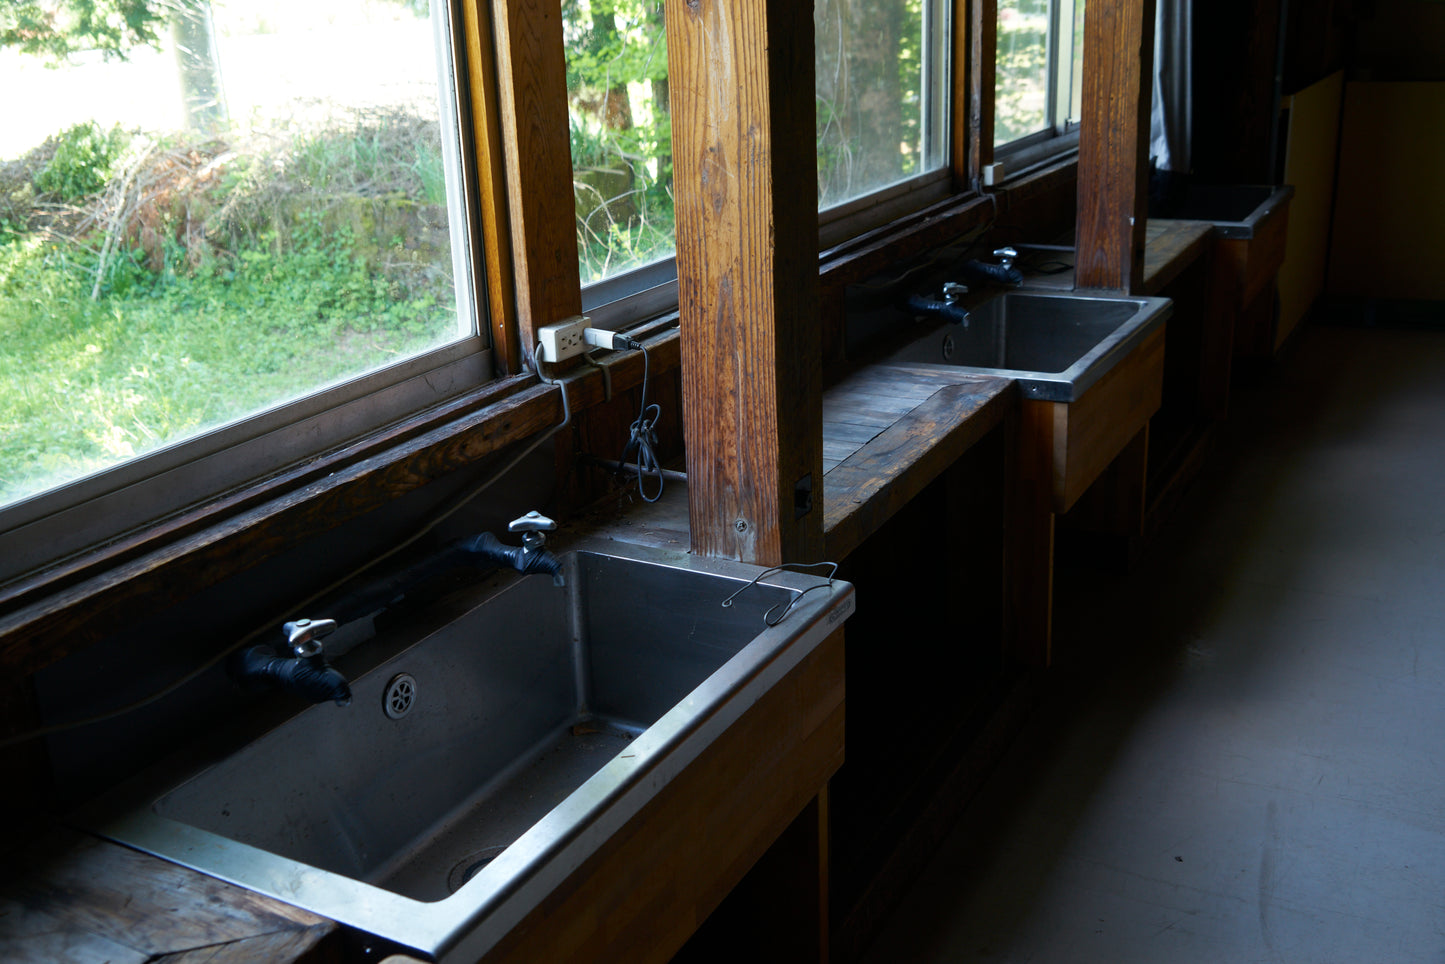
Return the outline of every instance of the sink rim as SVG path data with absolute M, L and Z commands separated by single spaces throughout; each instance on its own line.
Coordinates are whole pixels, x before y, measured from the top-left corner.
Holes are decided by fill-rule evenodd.
M 1017 295 L 1064 301 L 1094 301 L 1134 303 L 1138 306 L 1134 317 L 1125 321 L 1062 371 L 1053 373 L 979 366 L 950 365 L 936 362 L 901 362 L 884 359 L 885 364 L 1012 378 L 1027 398 L 1068 403 L 1078 400 L 1084 393 L 1156 328 L 1163 324 L 1172 314 L 1173 300 L 1161 297 L 1075 289 L 1066 291 L 1024 286 L 994 294 L 979 303 L 979 307 L 996 299 Z M 944 321 L 918 340 L 935 337 L 952 323 Z
M 440 958 L 477 960 L 773 686 L 829 635 L 854 609 L 852 585 L 835 579 L 832 587 L 808 593 L 777 627 L 763 627 L 759 608 L 759 633 L 629 744 L 628 755 L 610 760 L 447 899 L 431 902 L 416 900 L 340 874 L 325 871 L 157 814 L 154 802 L 223 757 L 191 751 L 163 763 L 71 815 L 74 824 L 206 874 L 298 906 L 362 932 Z M 565 547 L 565 552 L 584 552 L 722 577 L 740 589 L 764 570 L 760 567 L 593 537 Z M 766 575 L 761 584 L 798 590 L 827 584 L 821 577 L 785 571 Z M 481 588 L 466 613 L 483 606 L 521 577 L 509 577 Z M 256 740 L 285 720 L 267 720 L 251 737 Z M 441 629 L 432 627 L 404 649 L 423 644 Z M 287 715 L 286 719 L 319 708 L 309 707 Z
M 1214 233 L 1218 236 L 1226 239 L 1249 240 L 1253 238 L 1258 227 L 1292 198 L 1295 192 L 1293 185 L 1284 184 L 1272 185 L 1249 183 L 1232 183 L 1221 185 L 1200 185 L 1204 187 L 1234 187 L 1268 189 L 1268 195 L 1243 220 L 1232 220 L 1201 218 L 1176 218 L 1175 220 L 1197 221 L 1211 225 Z

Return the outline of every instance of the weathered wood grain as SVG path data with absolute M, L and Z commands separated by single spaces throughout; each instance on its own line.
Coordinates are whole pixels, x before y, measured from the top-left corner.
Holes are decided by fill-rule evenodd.
M 329 940 L 336 930 L 335 924 L 325 923 L 302 929 L 275 932 L 239 940 L 163 955 L 152 960 L 151 964 L 256 964 L 261 961 L 267 964 L 340 964 L 341 956 L 339 947 L 332 948 Z
M 1076 243 L 1076 286 L 1084 288 L 1113 289 L 1138 292 L 1143 285 L 1148 183 L 1148 157 L 1155 6 L 1152 0 L 1095 0 L 1087 5 L 1084 27 L 1084 55 Z
M 813 30 L 811 6 L 752 0 L 686 0 L 666 7 L 675 179 L 680 186 L 675 213 L 692 546 L 699 553 L 773 565 L 786 560 L 815 561 L 822 546 L 821 511 L 795 511 L 795 486 L 808 479 L 815 492 L 821 485 L 821 342 L 818 326 L 818 292 Z
M 507 212 L 507 187 L 501 131 L 500 100 L 495 89 L 497 81 L 495 42 L 486 0 L 466 0 L 461 5 L 468 63 L 466 78 L 469 87 L 474 149 L 474 156 L 467 172 L 475 181 L 479 211 L 481 283 L 486 287 L 477 294 L 486 311 L 497 373 L 503 375 L 518 374 L 524 369 L 516 313 L 515 279 Z
M 56 923 L 56 933 L 94 936 L 149 957 L 181 953 L 263 937 L 278 956 L 254 953 L 250 959 L 295 960 L 310 953 L 339 926 L 315 915 L 125 847 L 75 832 L 57 830 L 20 852 L 7 855 L 2 890 L 11 901 Z M 289 957 L 278 954 L 283 947 L 293 952 Z
M 0 898 L 0 959 L 10 964 L 55 964 L 60 961 L 69 964 L 146 964 L 151 955 L 92 933 L 67 926 L 55 917 L 7 898 Z
M 1151 219 L 1146 222 L 1144 270 L 1140 293 L 1156 295 L 1206 252 L 1211 244 L 1213 228 L 1208 222 L 1162 219 Z
M 504 146 L 518 333 L 523 354 L 530 357 L 537 340 L 537 329 L 582 312 L 567 106 L 566 71 L 561 4 L 544 0 L 493 0 L 492 9 L 496 38 L 502 142 Z
M 1015 403 L 1016 393 L 1011 379 L 929 372 L 921 376 L 932 390 L 924 399 L 897 416 L 892 424 L 861 445 L 839 442 L 839 448 L 851 446 L 855 450 L 824 476 L 826 558 L 839 562 L 939 475 L 971 445 L 1003 420 Z M 852 391 L 853 385 L 846 382 L 830 390 L 824 398 L 840 408 L 871 405 L 880 396 Z M 920 378 L 919 371 L 889 367 L 873 374 L 885 378 L 894 373 L 903 387 Z M 933 384 L 933 377 L 953 379 Z
M 968 49 L 969 107 L 967 172 L 970 184 L 981 185 L 982 169 L 994 160 L 997 23 L 997 0 L 974 0 L 969 6 L 970 37 Z

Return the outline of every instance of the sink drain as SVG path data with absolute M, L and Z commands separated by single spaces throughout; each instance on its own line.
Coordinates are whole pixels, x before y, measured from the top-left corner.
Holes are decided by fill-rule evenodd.
M 416 681 L 410 674 L 402 673 L 392 678 L 385 689 L 383 707 L 387 718 L 398 720 L 407 715 L 413 707 L 416 697 Z
M 450 893 L 454 893 L 505 850 L 506 846 L 493 846 L 472 854 L 457 863 L 449 874 L 447 884 Z

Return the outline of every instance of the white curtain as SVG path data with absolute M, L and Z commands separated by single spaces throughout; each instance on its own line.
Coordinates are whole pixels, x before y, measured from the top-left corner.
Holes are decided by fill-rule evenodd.
M 1157 0 L 1154 53 L 1155 59 L 1152 102 L 1150 154 L 1157 169 L 1186 174 L 1190 169 L 1190 142 L 1192 123 L 1192 107 L 1190 86 L 1192 46 L 1192 0 Z

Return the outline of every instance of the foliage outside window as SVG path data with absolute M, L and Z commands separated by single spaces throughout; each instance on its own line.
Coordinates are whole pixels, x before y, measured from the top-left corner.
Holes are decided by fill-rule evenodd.
M 579 252 L 584 285 L 673 255 L 673 193 L 666 41 L 661 0 L 563 0 L 563 15 L 568 74 L 568 105 Z M 887 0 L 875 4 L 852 0 L 817 0 L 815 7 L 817 100 L 818 195 L 820 209 L 831 208 L 947 164 L 947 6 L 938 0 Z
M 1012 144 L 1031 137 L 1064 133 L 1078 123 L 1081 105 L 1084 1 L 1080 0 L 998 0 L 994 142 L 996 146 Z
M 0 138 L 0 337 L 0 505 L 472 334 L 478 328 L 453 256 L 458 152 L 445 133 L 450 84 L 440 84 L 432 16 L 422 0 L 21 0 L 0 11 L 0 88 L 28 93 L 10 100 Z
M 901 181 L 940 168 L 947 163 L 946 109 L 949 74 L 946 6 L 929 0 L 815 0 L 815 22 L 819 207 L 824 209 L 862 197 Z
M 584 285 L 670 256 L 674 253 L 671 136 L 667 72 L 667 51 L 662 0 L 562 0 L 568 76 L 568 118 L 574 174 L 574 192 L 581 273 Z

